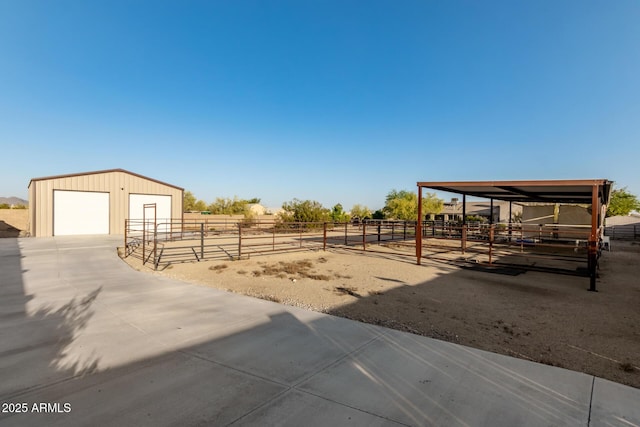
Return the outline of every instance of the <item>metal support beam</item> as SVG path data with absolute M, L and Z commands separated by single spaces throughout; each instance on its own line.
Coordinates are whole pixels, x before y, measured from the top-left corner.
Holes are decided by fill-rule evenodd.
M 494 200 L 492 197 L 490 200 L 490 225 L 494 223 L 494 212 L 493 214 L 494 208 Z
M 596 278 L 598 243 L 598 220 L 600 208 L 598 196 L 598 192 L 599 186 L 595 183 L 592 188 L 591 225 L 591 229 L 589 241 L 588 256 L 588 267 L 590 279 L 590 284 L 589 291 L 597 292 L 596 283 Z
M 416 226 L 416 251 L 417 265 L 421 265 L 422 247 L 422 224 L 423 220 L 422 215 L 422 187 L 418 184 L 418 216 Z
M 512 230 L 512 221 L 513 223 L 512 214 L 512 203 L 510 200 L 509 205 L 509 209 L 508 228 L 509 242 L 511 242 Z
M 462 224 L 465 225 L 466 225 L 466 194 L 463 194 L 462 200 L 463 204 L 462 211 Z

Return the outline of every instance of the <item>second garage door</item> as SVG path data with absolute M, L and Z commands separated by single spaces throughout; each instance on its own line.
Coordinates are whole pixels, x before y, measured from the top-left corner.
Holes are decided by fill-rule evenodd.
M 130 194 L 129 199 L 129 219 L 134 220 L 142 220 L 144 207 L 145 204 L 156 204 L 156 216 L 158 224 L 163 224 L 171 220 L 171 196 L 167 195 L 134 194 Z M 147 220 L 153 221 L 153 209 L 149 209 L 144 213 Z M 132 225 L 133 229 L 138 228 L 142 228 Z M 162 226 L 161 228 L 166 228 L 166 226 Z

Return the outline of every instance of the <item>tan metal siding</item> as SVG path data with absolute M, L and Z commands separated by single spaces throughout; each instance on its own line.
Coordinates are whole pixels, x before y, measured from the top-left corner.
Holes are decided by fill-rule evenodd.
M 35 189 L 36 183 L 32 183 L 28 188 L 29 192 L 29 200 L 30 202 L 28 206 L 29 213 L 29 217 L 28 230 L 30 236 L 35 236 L 35 219 L 36 215 L 35 208 L 34 203 L 35 205 Z
M 53 190 L 93 191 L 110 192 L 110 234 L 124 234 L 124 222 L 128 215 L 129 209 L 128 202 L 130 193 L 143 194 L 170 195 L 172 199 L 172 218 L 182 218 L 182 190 L 134 175 L 118 171 L 85 175 L 70 176 L 32 181 L 29 192 L 31 213 L 30 217 L 32 222 L 30 226 L 31 234 L 35 236 L 53 236 Z

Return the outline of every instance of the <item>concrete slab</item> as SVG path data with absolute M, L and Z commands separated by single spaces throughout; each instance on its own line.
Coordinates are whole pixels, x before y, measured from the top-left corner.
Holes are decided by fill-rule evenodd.
M 391 420 L 349 407 L 333 401 L 324 399 L 301 391 L 293 390 L 280 396 L 266 405 L 251 413 L 231 425 L 236 426 L 285 426 L 298 427 L 304 419 L 303 425 L 308 427 L 341 426 L 367 427 L 384 426 L 405 426 Z
M 11 401 L 28 403 L 29 412 L 25 414 L 14 414 L 0 413 L 0 424 L 4 426 L 86 426 L 91 425 L 112 426 L 213 425 L 226 425 L 281 393 L 285 387 L 189 356 L 175 353 L 81 378 L 76 378 L 13 397 Z M 58 404 L 62 412 L 42 413 L 32 410 L 34 403 L 38 406 L 40 402 Z M 66 403 L 69 411 L 64 413 Z
M 640 426 L 640 389 L 633 389 L 620 384 L 599 378 L 594 378 L 593 398 L 591 412 L 591 426 L 615 426 L 636 427 Z
M 270 316 L 269 322 L 253 323 L 243 330 L 214 341 L 189 350 L 201 357 L 235 367 L 241 370 L 272 379 L 279 382 L 292 385 L 371 341 L 378 335 L 373 327 L 353 322 L 347 323 L 342 319 L 329 316 L 316 317 L 312 323 L 307 323 L 297 316 L 308 313 L 292 310 Z
M 390 330 L 386 335 L 300 385 L 300 389 L 331 400 L 408 425 L 530 426 L 545 425 L 587 425 L 591 384 L 591 379 L 588 375 L 511 358 L 440 341 Z

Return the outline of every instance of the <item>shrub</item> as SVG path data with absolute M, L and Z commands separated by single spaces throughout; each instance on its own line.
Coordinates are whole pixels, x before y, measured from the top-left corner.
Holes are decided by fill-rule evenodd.
M 282 206 L 283 211 L 280 215 L 280 219 L 284 222 L 325 222 L 330 220 L 330 214 L 329 210 L 325 208 L 317 201 L 293 199 L 291 202 L 285 202 Z

